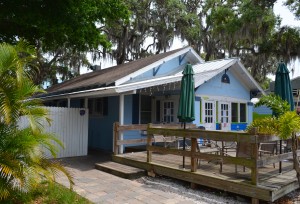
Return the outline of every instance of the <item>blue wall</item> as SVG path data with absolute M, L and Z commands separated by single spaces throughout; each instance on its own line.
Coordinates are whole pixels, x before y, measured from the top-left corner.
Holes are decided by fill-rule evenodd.
M 210 80 L 200 86 L 196 89 L 195 94 L 199 96 L 199 95 L 219 97 L 228 97 L 237 99 L 237 101 L 233 101 L 231 102 L 236 102 L 239 100 L 245 100 L 249 101 L 250 99 L 250 90 L 243 86 L 239 79 L 237 79 L 234 75 L 230 73 L 230 69 L 227 73 L 230 79 L 230 83 L 223 83 L 221 82 L 221 78 L 224 73 L 224 72 L 221 73 L 214 77 Z M 200 121 L 201 113 L 201 106 L 200 101 L 196 101 L 201 97 L 196 97 L 195 106 L 195 110 L 196 120 L 193 122 L 197 125 L 201 125 Z M 253 120 L 252 111 L 253 113 L 253 104 L 251 103 L 247 103 L 247 118 L 250 124 Z M 247 126 L 247 123 L 232 123 L 231 126 L 231 130 L 245 130 Z M 220 128 L 218 123 L 216 123 L 216 129 L 219 130 Z
M 258 114 L 267 115 L 272 115 L 272 110 L 269 108 L 265 106 L 260 106 L 258 107 L 254 107 L 254 112 Z
M 197 89 L 195 94 L 198 95 L 219 96 L 230 97 L 239 99 L 250 100 L 250 90 L 247 90 L 236 77 L 233 76 L 230 72 L 226 72 L 230 79 L 230 84 L 224 83 L 221 82 L 221 78 L 224 73 L 224 72 L 221 73 L 214 77 L 210 80 L 203 84 Z
M 107 151 L 112 151 L 113 143 L 113 123 L 117 121 L 118 121 L 119 115 L 119 99 L 118 95 L 113 97 L 109 97 L 108 100 L 108 114 L 107 116 L 99 117 L 90 117 L 89 122 L 89 129 L 88 144 L 89 148 L 106 150 Z
M 172 59 L 161 64 L 161 65 L 149 70 L 150 71 L 145 72 L 142 74 L 132 79 L 132 80 L 137 81 L 135 80 L 141 81 L 139 80 L 147 79 L 160 76 L 164 76 L 176 73 L 181 69 L 182 69 L 181 65 L 183 65 L 187 63 L 187 62 L 186 58 L 183 58 L 180 62 L 180 58 L 182 57 L 177 57 L 173 59 Z
M 101 117 L 96 117 L 90 116 L 89 121 L 89 131 L 88 142 L 89 148 L 95 149 L 99 149 L 108 151 L 112 151 L 113 143 L 113 123 L 119 121 L 119 95 L 114 97 L 108 97 L 108 115 Z M 132 124 L 133 121 L 137 121 L 136 108 L 138 111 L 139 107 L 138 106 L 134 107 L 133 104 L 137 104 L 138 100 L 138 95 L 124 95 L 124 124 Z M 141 137 L 140 131 L 127 131 L 123 133 L 124 139 L 135 139 Z

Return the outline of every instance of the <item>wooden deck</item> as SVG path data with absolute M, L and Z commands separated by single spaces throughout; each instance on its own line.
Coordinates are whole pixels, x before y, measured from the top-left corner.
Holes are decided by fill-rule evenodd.
M 205 186 L 245 196 L 252 198 L 252 203 L 258 203 L 260 200 L 272 202 L 285 195 L 299 188 L 298 182 L 296 178 L 296 173 L 293 169 L 292 160 L 293 156 L 291 152 L 282 152 L 282 147 L 279 142 L 280 138 L 275 135 L 259 135 L 255 130 L 250 133 L 246 132 L 228 131 L 208 131 L 190 127 L 190 129 L 184 129 L 174 126 L 155 125 L 150 124 L 146 127 L 145 125 L 128 125 L 121 126 L 116 123 L 114 125 L 114 152 L 113 161 L 146 170 L 149 175 L 153 175 L 158 174 L 190 182 L 192 186 L 199 185 Z M 157 135 L 163 136 L 166 139 L 171 138 L 184 138 L 190 141 L 189 149 L 183 149 L 178 146 L 174 148 L 170 148 L 165 145 L 161 146 L 157 146 L 154 140 Z M 120 136 L 120 132 L 133 130 L 147 130 L 147 138 L 139 139 L 124 140 Z M 142 152 L 135 152 L 123 154 L 119 150 L 121 146 L 128 145 L 139 144 L 143 142 L 146 146 L 146 151 Z M 196 143 L 199 138 L 203 140 L 215 142 L 218 152 L 210 151 L 205 151 Z M 261 151 L 260 146 L 273 144 L 277 152 L 269 155 L 260 155 Z M 228 142 L 235 143 L 237 147 L 231 154 L 227 154 L 223 144 Z M 185 168 L 183 168 L 183 156 L 185 156 Z M 300 157 L 300 150 L 297 150 L 297 156 Z M 275 164 L 275 169 L 272 165 Z
M 278 164 L 276 164 L 274 169 L 273 165 L 268 165 L 262 168 L 259 168 L 259 178 L 258 185 L 251 184 L 251 172 L 247 167 L 244 172 L 242 166 L 238 166 L 236 174 L 235 171 L 235 165 L 227 164 L 223 164 L 222 172 L 220 172 L 220 165 L 213 162 L 204 161 L 200 161 L 196 172 L 191 172 L 191 158 L 185 158 L 185 169 L 182 169 L 182 157 L 176 155 L 152 153 L 152 163 L 147 163 L 147 152 L 135 152 L 133 153 L 122 154 L 113 156 L 113 161 L 124 164 L 147 170 L 147 171 L 174 178 L 209 187 L 258 199 L 272 202 L 292 191 L 299 188 L 295 172 L 292 167 L 292 161 L 286 161 L 282 162 L 282 173 L 279 174 Z

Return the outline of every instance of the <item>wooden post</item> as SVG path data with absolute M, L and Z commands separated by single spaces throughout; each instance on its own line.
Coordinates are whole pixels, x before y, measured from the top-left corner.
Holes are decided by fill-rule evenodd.
M 255 136 L 256 140 L 255 138 L 255 143 L 253 143 L 251 144 L 252 148 L 250 149 L 252 149 L 252 153 L 251 158 L 254 162 L 255 163 L 254 167 L 251 168 L 251 176 L 252 184 L 257 185 L 258 183 L 258 167 L 257 163 L 258 157 L 258 144 L 256 143 L 257 139 L 257 136 Z
M 255 198 L 252 198 L 252 202 L 250 203 L 255 204 L 259 204 L 259 199 Z
M 196 172 L 197 170 L 197 160 L 194 156 L 194 155 L 196 152 L 197 139 L 195 138 L 191 138 L 191 172 Z
M 147 147 L 152 146 L 152 135 L 149 134 L 149 131 L 147 131 Z M 152 162 L 152 151 L 149 151 L 148 147 L 147 150 L 147 161 L 148 163 Z M 152 123 L 148 124 L 148 128 L 146 129 L 151 128 L 152 125 L 150 124 Z
M 114 146 L 114 155 L 120 154 L 119 153 L 119 148 L 117 143 L 119 139 L 119 132 L 118 130 L 119 126 L 119 122 L 115 122 L 113 125 L 113 130 Z

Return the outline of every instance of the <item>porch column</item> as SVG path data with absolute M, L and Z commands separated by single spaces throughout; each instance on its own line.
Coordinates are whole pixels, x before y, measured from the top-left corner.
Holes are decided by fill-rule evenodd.
M 121 94 L 119 98 L 119 125 L 124 125 L 124 94 Z M 120 145 L 119 148 L 119 153 L 122 154 L 123 154 L 123 149 L 124 151 L 123 145 Z M 121 130 L 119 133 L 119 140 L 123 140 L 123 133 Z

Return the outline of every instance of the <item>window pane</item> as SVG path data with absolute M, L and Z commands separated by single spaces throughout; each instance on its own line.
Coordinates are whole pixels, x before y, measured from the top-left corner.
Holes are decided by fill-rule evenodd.
M 151 105 L 152 101 L 151 96 L 141 95 L 141 116 L 140 120 L 141 124 L 144 124 L 151 123 Z
M 232 106 L 231 114 L 232 118 L 231 119 L 232 122 L 238 122 L 238 103 L 232 103 L 231 108 Z
M 246 122 L 246 104 L 242 103 L 240 105 L 240 122 Z
M 151 111 L 151 96 L 141 95 L 141 111 Z
M 156 122 L 160 122 L 161 121 L 160 116 L 161 118 L 160 113 L 160 100 L 159 100 L 157 101 L 156 102 Z

